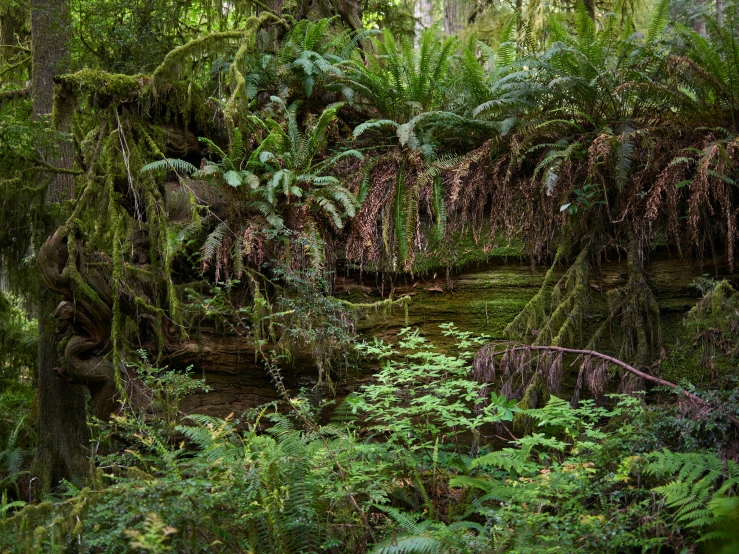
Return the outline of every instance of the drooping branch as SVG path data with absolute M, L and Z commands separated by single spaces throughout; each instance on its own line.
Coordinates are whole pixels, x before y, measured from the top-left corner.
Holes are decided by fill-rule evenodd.
M 607 364 L 611 364 L 644 380 L 669 388 L 696 403 L 713 411 L 717 409 L 725 411 L 723 406 L 717 406 L 673 383 L 644 372 L 612 356 L 593 350 L 568 348 L 550 345 L 527 345 L 515 346 L 496 351 L 496 344 L 483 347 L 477 354 L 473 367 L 476 374 L 480 375 L 483 370 L 481 366 L 484 362 L 498 356 L 509 355 L 515 352 L 529 353 L 533 351 L 562 354 L 571 354 L 588 358 L 596 358 Z M 727 413 L 726 417 L 739 429 L 739 418 Z

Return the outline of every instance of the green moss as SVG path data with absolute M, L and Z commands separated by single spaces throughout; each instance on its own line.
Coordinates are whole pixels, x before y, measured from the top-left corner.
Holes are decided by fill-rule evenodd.
M 133 75 L 115 74 L 93 69 L 84 69 L 75 73 L 62 75 L 56 79 L 57 83 L 63 87 L 67 93 L 75 97 L 81 94 L 95 95 L 95 104 L 99 106 L 109 106 L 123 101 L 137 99 L 150 83 L 151 78 L 145 75 Z
M 80 298 L 84 297 L 91 301 L 95 306 L 103 306 L 104 304 L 102 300 L 96 291 L 90 287 L 80 274 L 77 265 L 77 244 L 74 229 L 70 228 L 67 238 L 68 256 L 67 264 L 64 270 L 64 276 L 69 279 L 71 288 L 74 294 Z
M 343 306 L 351 310 L 358 325 L 361 323 L 372 325 L 380 319 L 388 319 L 393 313 L 393 308 L 398 307 L 403 307 L 404 320 L 407 326 L 409 321 L 408 310 L 412 300 L 410 296 L 406 295 L 396 299 L 390 298 L 373 302 L 360 302 L 356 303 L 342 299 L 337 299 Z
M 418 253 L 413 261 L 412 274 L 426 274 L 435 271 L 448 269 L 453 272 L 458 272 L 489 263 L 496 260 L 521 259 L 525 252 L 523 243 L 517 240 L 508 240 L 501 238 L 490 241 L 484 229 L 477 238 L 470 228 L 449 234 L 440 242 L 432 239 L 424 251 Z M 425 236 L 433 237 L 435 235 L 428 229 L 424 231 Z
M 722 281 L 697 301 L 682 318 L 678 313 L 662 320 L 667 322 L 664 342 L 669 348 L 669 353 L 662 366 L 662 375 L 667 379 L 674 381 L 686 380 L 697 385 L 706 385 L 734 371 L 739 357 L 739 348 L 736 338 L 739 333 L 739 294 L 728 281 Z

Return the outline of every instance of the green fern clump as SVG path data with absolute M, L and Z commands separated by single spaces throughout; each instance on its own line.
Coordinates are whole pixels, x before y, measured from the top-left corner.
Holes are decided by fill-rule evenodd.
M 708 452 L 698 452 L 678 453 L 666 449 L 648 455 L 645 472 L 660 478 L 675 478 L 665 484 L 652 489 L 663 498 L 666 507 L 670 509 L 675 522 L 697 536 L 697 542 L 701 542 L 732 538 L 731 535 L 720 530 L 720 526 L 736 516 L 735 512 L 728 508 L 739 492 L 739 464 L 732 460 L 722 460 L 715 454 Z

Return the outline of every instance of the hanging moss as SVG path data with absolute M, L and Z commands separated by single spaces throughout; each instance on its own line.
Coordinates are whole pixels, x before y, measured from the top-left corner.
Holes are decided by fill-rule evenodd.
M 151 83 L 151 77 L 144 75 L 135 75 L 113 74 L 93 69 L 84 69 L 75 73 L 58 76 L 55 81 L 61 88 L 57 90 L 57 103 L 59 103 L 59 95 L 66 95 L 77 98 L 83 95 L 89 100 L 91 105 L 105 108 L 127 102 L 138 100 Z
M 558 250 L 552 265 L 545 275 L 544 280 L 538 292 L 512 322 L 507 325 L 504 334 L 508 339 L 530 342 L 534 344 L 573 345 L 578 341 L 582 341 L 582 323 L 588 300 L 588 290 L 587 281 L 589 273 L 589 247 L 583 247 L 572 265 L 561 277 L 557 279 L 557 267 L 565 254 L 568 246 L 562 245 Z
M 349 301 L 338 299 L 340 303 L 350 309 L 354 315 L 356 322 L 365 319 L 372 319 L 374 317 L 380 316 L 386 319 L 391 315 L 394 307 L 403 306 L 405 324 L 409 325 L 408 309 L 412 301 L 412 297 L 407 295 L 396 299 L 390 298 L 368 303 L 354 303 Z
M 99 491 L 85 487 L 75 496 L 62 502 L 43 502 L 36 504 L 28 504 L 8 518 L 0 519 L 0 533 L 11 532 L 14 536 L 25 538 L 20 550 L 28 554 L 33 554 L 46 551 L 49 545 L 56 545 L 61 548 L 73 542 L 77 536 L 82 534 L 84 529 L 84 518 L 89 509 L 102 494 L 108 495 L 117 493 L 115 488 L 109 488 Z
M 662 365 L 662 374 L 665 378 L 675 381 L 685 379 L 697 385 L 716 383 L 735 370 L 739 355 L 739 294 L 728 281 L 723 280 L 705 294 L 684 316 L 678 333 L 674 333 L 674 341 L 670 343 L 671 347 L 666 359 Z
M 604 325 L 613 323 L 617 325 L 618 335 L 622 338 L 618 354 L 619 358 L 633 362 L 636 366 L 644 366 L 658 356 L 662 341 L 661 320 L 659 306 L 650 287 L 645 273 L 641 250 L 636 239 L 633 237 L 627 256 L 628 280 L 625 286 L 608 292 L 609 318 Z
M 113 318 L 111 328 L 111 338 L 113 346 L 112 359 L 116 384 L 119 391 L 124 391 L 118 366 L 123 363 L 120 349 L 122 338 L 122 316 L 120 304 L 121 284 L 124 280 L 123 269 L 123 259 L 121 251 L 121 243 L 123 239 L 121 219 L 118 215 L 114 189 L 110 178 L 109 183 L 109 205 L 108 212 L 110 216 L 110 222 L 113 229 L 113 267 L 111 281 L 113 304 Z

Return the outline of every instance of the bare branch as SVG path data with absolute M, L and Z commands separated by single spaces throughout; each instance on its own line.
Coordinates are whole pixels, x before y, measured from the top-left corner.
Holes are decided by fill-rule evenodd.
M 579 355 L 592 357 L 600 359 L 616 366 L 643 379 L 671 389 L 698 404 L 707 407 L 712 410 L 724 408 L 721 406 L 715 406 L 702 398 L 684 389 L 676 384 L 648 374 L 614 357 L 593 350 L 577 349 L 546 345 L 524 345 L 520 346 L 516 346 L 497 352 L 487 352 L 487 355 L 502 355 L 506 352 L 523 351 L 533 351 L 554 352 Z M 733 424 L 739 428 L 739 418 L 727 413 L 726 416 Z

